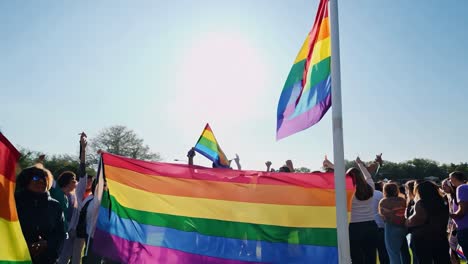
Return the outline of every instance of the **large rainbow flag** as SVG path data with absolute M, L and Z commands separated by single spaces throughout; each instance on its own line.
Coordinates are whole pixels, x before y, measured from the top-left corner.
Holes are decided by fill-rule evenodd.
M 10 142 L 6 138 L 1 132 L 0 134 L 0 263 L 31 263 L 31 260 L 26 242 L 23 236 L 16 209 L 15 199 L 14 195 L 16 183 L 16 165 L 19 158 L 20 154 Z
M 220 147 L 209 124 L 207 123 L 201 135 L 194 148 L 198 152 L 206 157 L 212 161 L 216 167 L 222 167 L 229 168 L 229 162 L 226 156 Z
M 315 22 L 300 51 L 289 74 L 282 91 L 278 105 L 277 114 L 277 138 L 278 140 L 308 128 L 321 120 L 331 105 L 331 77 L 330 73 L 331 55 L 331 49 L 330 32 L 328 12 L 328 0 L 320 0 Z
M 227 263 L 231 264 L 252 263 L 338 263 L 334 181 L 333 173 L 275 173 L 208 168 L 188 165 L 151 162 L 131 159 L 104 153 L 102 157 L 105 177 L 108 185 L 108 192 L 104 193 L 94 237 L 94 250 L 109 259 L 123 263 Z M 347 178 L 348 210 L 353 192 L 352 182 Z

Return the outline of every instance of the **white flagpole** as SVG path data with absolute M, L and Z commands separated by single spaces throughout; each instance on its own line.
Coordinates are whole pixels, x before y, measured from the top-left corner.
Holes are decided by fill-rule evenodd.
M 349 238 L 347 210 L 346 193 L 343 136 L 342 107 L 341 90 L 340 67 L 339 37 L 338 16 L 338 0 L 330 0 L 330 11 L 331 43 L 332 47 L 331 56 L 332 100 L 332 120 L 334 159 L 334 174 L 335 182 L 336 204 L 336 214 L 337 230 L 338 246 L 339 264 L 347 264 L 351 263 L 350 255 Z

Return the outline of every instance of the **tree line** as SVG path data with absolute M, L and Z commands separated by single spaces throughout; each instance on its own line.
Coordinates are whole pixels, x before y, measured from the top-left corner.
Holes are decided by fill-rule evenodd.
M 90 149 L 86 156 L 87 166 L 87 173 L 94 175 L 98 161 L 98 156 L 97 151 L 101 150 L 109 153 L 143 160 L 158 161 L 162 159 L 159 153 L 151 151 L 148 145 L 145 144 L 143 139 L 138 136 L 134 131 L 124 126 L 118 125 L 103 129 L 96 137 L 89 139 Z M 70 171 L 77 172 L 79 167 L 79 159 L 77 155 L 61 154 L 54 154 L 56 155 L 46 156 L 42 162 L 45 168 L 49 169 L 55 177 L 59 175 L 64 171 Z M 44 152 L 30 150 L 26 148 L 19 148 L 21 155 L 19 162 L 19 169 L 25 168 L 33 165 L 38 162 Z
M 151 151 L 148 145 L 145 144 L 143 139 L 139 137 L 134 131 L 124 126 L 117 125 L 107 128 L 101 131 L 96 137 L 89 139 L 90 145 L 90 150 L 87 154 L 87 169 L 88 173 L 95 173 L 95 169 L 98 161 L 97 151 L 100 150 L 119 155 L 143 160 L 160 161 L 161 157 L 159 153 Z M 384 161 L 384 165 L 380 169 L 376 177 L 377 181 L 386 179 L 390 180 L 403 181 L 410 179 L 424 179 L 428 177 L 433 177 L 440 180 L 447 177 L 449 173 L 458 170 L 468 175 L 468 163 L 465 162 L 459 163 L 442 164 L 434 160 L 422 158 L 415 158 L 411 160 L 400 162 Z M 77 171 L 79 166 L 79 161 L 78 156 L 66 154 L 59 154 L 57 155 L 47 156 L 43 162 L 45 167 L 49 169 L 55 176 L 66 170 Z M 38 151 L 32 151 L 25 148 L 20 148 L 21 155 L 20 162 L 20 167 L 23 168 L 30 166 L 36 163 L 39 156 L 44 154 Z M 300 167 L 295 171 L 305 173 L 313 171 L 306 167 Z M 347 160 L 345 163 L 347 169 L 351 167 L 355 166 L 354 161 Z
M 464 162 L 458 163 L 442 164 L 434 160 L 423 158 L 415 158 L 411 160 L 400 162 L 384 161 L 383 165 L 379 170 L 376 176 L 376 180 L 393 180 L 401 182 L 404 182 L 411 179 L 431 179 L 438 181 L 448 177 L 448 174 L 454 171 L 460 171 L 468 175 L 468 163 Z M 345 168 L 348 169 L 356 165 L 354 161 L 345 160 Z M 295 168 L 296 172 L 300 172 L 305 173 L 313 171 L 306 167 Z

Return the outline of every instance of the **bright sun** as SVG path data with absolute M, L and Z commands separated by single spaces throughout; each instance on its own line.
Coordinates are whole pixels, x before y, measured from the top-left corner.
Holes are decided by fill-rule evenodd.
M 252 116 L 252 111 L 259 107 L 258 100 L 265 90 L 266 86 L 266 62 L 261 58 L 260 51 L 246 38 L 239 34 L 217 33 L 203 35 L 193 43 L 182 59 L 177 75 L 179 79 L 175 83 L 175 88 L 177 92 L 176 105 L 177 113 L 170 113 L 177 115 L 182 114 L 185 120 L 185 126 L 189 125 L 202 126 L 204 122 L 226 123 L 227 119 L 231 122 L 241 122 Z

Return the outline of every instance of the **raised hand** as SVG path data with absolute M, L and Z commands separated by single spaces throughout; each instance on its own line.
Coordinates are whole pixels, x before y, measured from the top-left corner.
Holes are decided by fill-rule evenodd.
M 363 164 L 363 163 L 360 158 L 359 156 L 358 156 L 355 161 L 357 164 Z
M 329 169 L 334 167 L 332 162 L 328 160 L 328 158 L 326 154 L 324 158 L 323 164 L 322 164 L 325 169 Z
M 85 132 L 81 132 L 83 133 L 80 133 L 80 146 L 83 150 L 87 145 L 87 136 Z
M 265 161 L 265 165 L 268 167 L 269 167 L 273 164 L 272 163 L 271 161 L 267 161 L 266 163 Z
M 380 164 L 382 166 L 383 161 L 382 158 L 382 153 L 378 154 L 380 155 L 376 155 L 375 162 L 376 162 Z
M 234 159 L 235 162 L 238 163 L 239 163 L 240 159 L 238 154 L 235 154 L 236 156 Z
M 188 158 L 192 158 L 196 155 L 195 150 L 196 149 L 192 148 L 188 151 L 187 156 Z
M 289 171 L 294 172 L 294 169 L 293 164 L 291 160 L 286 160 L 285 165 L 286 163 L 286 166 L 291 170 Z

